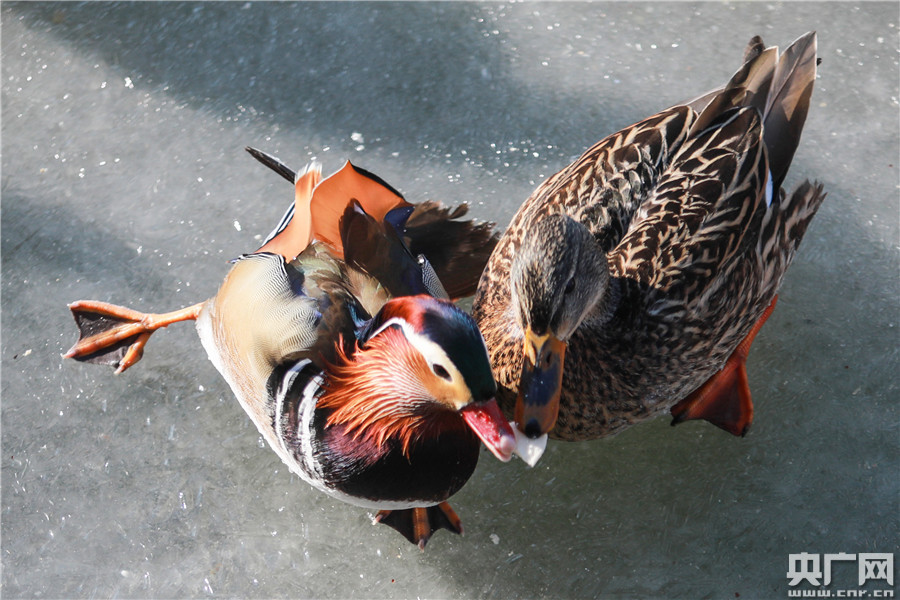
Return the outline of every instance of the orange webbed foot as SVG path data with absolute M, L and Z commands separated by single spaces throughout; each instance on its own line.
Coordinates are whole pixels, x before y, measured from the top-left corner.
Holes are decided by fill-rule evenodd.
M 163 314 L 143 313 L 124 307 L 97 301 L 79 301 L 68 305 L 79 329 L 79 340 L 63 357 L 81 361 L 114 366 L 119 374 L 139 361 L 143 354 L 143 349 L 152 333 L 173 323 L 197 318 L 202 307 L 201 303 L 179 310 Z
M 437 505 L 429 507 L 394 510 L 383 510 L 378 512 L 375 518 L 375 523 L 382 523 L 391 527 L 398 531 L 412 543 L 418 546 L 424 552 L 425 546 L 433 533 L 440 529 L 446 529 L 457 534 L 463 534 L 462 521 L 446 501 Z
M 726 362 L 723 368 L 688 396 L 671 408 L 673 419 L 671 424 L 676 425 L 686 420 L 703 419 L 736 436 L 744 436 L 752 423 L 754 410 L 746 370 L 746 360 L 753 340 L 774 309 L 777 299 L 776 295 L 744 339 L 740 343 Z

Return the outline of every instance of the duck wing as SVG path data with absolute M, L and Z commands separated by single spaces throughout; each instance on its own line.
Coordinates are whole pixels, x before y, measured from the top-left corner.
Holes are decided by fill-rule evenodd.
M 474 295 L 479 279 L 500 236 L 491 222 L 477 222 L 472 219 L 462 220 L 470 208 L 466 203 L 451 208 L 435 201 L 426 201 L 415 205 L 402 226 L 402 237 L 413 255 L 426 257 L 450 298 L 455 299 Z
M 396 190 L 376 175 L 353 165 L 348 160 L 339 171 L 323 179 L 321 175 L 321 165 L 312 162 L 304 171 L 295 173 L 275 157 L 256 149 L 247 147 L 248 153 L 286 179 L 293 181 L 295 188 L 295 201 L 288 208 L 278 225 L 266 239 L 257 252 L 271 252 L 280 254 L 287 260 L 291 260 L 301 252 L 315 239 L 329 245 L 337 258 L 343 258 L 344 249 L 340 229 L 340 222 L 346 207 L 354 201 L 376 220 L 381 221 L 394 209 L 412 207 Z
M 248 254 L 237 259 L 215 296 L 206 302 L 197 322 L 200 338 L 212 361 L 241 399 L 258 396 L 265 391 L 265 382 L 278 365 L 309 359 L 319 367 L 334 357 L 336 343 L 342 339 L 347 350 L 352 349 L 357 326 L 369 317 L 343 279 L 343 266 L 319 244 L 313 244 L 294 261 L 288 262 L 280 255 L 267 252 Z
M 298 254 L 314 239 L 328 243 L 338 258 L 344 258 L 346 239 L 358 240 L 355 236 L 346 237 L 340 226 L 346 210 L 353 202 L 376 224 L 381 223 L 391 227 L 411 254 L 422 263 L 430 281 L 428 293 L 456 298 L 473 295 L 480 276 L 499 238 L 492 223 L 479 223 L 471 219 L 461 220 L 468 212 L 468 205 L 463 204 L 450 208 L 436 201 L 427 201 L 416 204 L 408 203 L 399 192 L 378 176 L 348 162 L 336 173 L 322 180 L 319 165 L 310 165 L 305 171 L 296 173 L 275 157 L 249 146 L 246 150 L 258 160 L 295 185 L 295 202 L 290 206 L 279 224 L 267 238 L 260 250 L 280 253 L 289 260 Z M 366 229 L 359 219 L 352 219 L 352 227 Z M 368 244 L 358 244 L 358 249 Z
M 653 191 L 641 205 L 627 233 L 609 256 L 613 273 L 641 284 L 653 300 L 666 300 L 679 304 L 703 291 L 711 278 L 722 276 L 721 270 L 739 251 L 754 218 L 758 227 L 762 214 L 758 209 L 766 189 L 767 169 L 761 138 L 760 120 L 755 109 L 729 109 L 707 128 L 687 141 L 673 156 L 672 162 L 659 179 Z
M 776 47 L 761 49 L 762 39 L 751 40 L 744 65 L 692 121 L 687 139 L 674 153 L 651 193 L 636 212 L 627 232 L 610 255 L 612 271 L 646 286 L 655 312 L 687 303 L 704 304 L 715 310 L 712 298 L 726 295 L 724 290 L 734 278 L 752 282 L 758 291 L 747 298 L 748 290 L 731 288 L 730 293 L 743 296 L 758 315 L 771 300 L 786 266 L 784 255 L 789 245 L 795 249 L 805 228 L 821 201 L 811 184 L 806 184 L 785 201 L 780 187 L 800 138 L 815 77 L 815 33 L 810 33 L 798 39 L 780 56 Z M 793 222 L 790 235 L 785 235 L 786 220 Z M 760 272 L 767 263 L 770 277 Z
M 807 227 L 825 196 L 821 185 L 805 182 L 788 196 L 780 187 L 798 145 L 815 77 L 815 33 L 801 37 L 780 56 L 775 48 L 756 50 L 720 93 L 713 97 L 693 122 L 687 142 L 676 152 L 653 193 L 637 212 L 634 223 L 610 257 L 612 270 L 640 288 L 645 329 L 663 331 L 683 342 L 679 351 L 698 373 L 709 372 L 709 379 L 672 409 L 676 422 L 701 417 L 737 435 L 743 435 L 751 423 L 753 410 L 744 364 L 750 344 L 774 306 L 777 291 Z
M 369 283 L 385 290 L 386 294 L 385 301 L 390 297 L 426 294 L 447 299 L 447 294 L 429 262 L 422 255 L 418 258 L 414 256 L 391 221 L 392 214 L 388 213 L 385 220 L 379 221 L 367 213 L 357 201 L 353 200 L 346 208 L 340 222 L 340 228 L 346 264 L 350 267 L 366 273 L 373 281 Z

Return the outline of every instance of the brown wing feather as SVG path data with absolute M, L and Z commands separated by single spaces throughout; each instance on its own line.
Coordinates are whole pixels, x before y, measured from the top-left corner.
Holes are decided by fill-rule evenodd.
M 684 302 L 706 288 L 711 280 L 722 276 L 729 260 L 738 253 L 754 214 L 761 203 L 761 193 L 765 188 L 766 166 L 760 138 L 760 121 L 756 111 L 750 109 L 730 110 L 724 118 L 683 145 L 673 157 L 671 165 L 660 178 L 653 193 L 641 207 L 633 225 L 609 258 L 613 274 L 634 280 L 647 286 L 649 298 L 654 301 L 663 296 L 669 302 Z
M 428 293 L 420 265 L 391 226 L 374 218 L 363 211 L 359 203 L 354 200 L 346 208 L 340 221 L 340 228 L 346 264 L 352 268 L 362 270 L 373 278 L 393 296 L 414 295 Z
M 764 137 L 768 152 L 770 168 L 772 172 L 775 190 L 779 189 L 790 166 L 794 154 L 799 144 L 801 132 L 808 112 L 810 100 L 816 76 L 816 60 L 817 44 L 815 32 L 811 32 L 798 39 L 782 54 L 775 69 L 773 80 L 764 115 Z
M 451 299 L 474 295 L 481 274 L 498 240 L 498 235 L 492 222 L 478 223 L 472 220 L 457 220 L 468 213 L 468 205 L 462 204 L 451 209 L 433 201 L 427 201 L 416 205 L 405 224 L 403 237 L 413 255 L 425 255 Z
M 705 129 L 726 110 L 737 107 L 746 106 L 753 106 L 762 114 L 766 104 L 766 99 L 772 80 L 774 68 L 777 62 L 778 50 L 773 47 L 761 52 L 752 60 L 743 64 L 724 87 L 722 91 L 714 97 L 702 111 L 694 123 L 692 130 L 693 135 Z
M 722 92 L 725 86 L 714 89 L 681 104 L 688 106 L 694 111 L 698 113 L 702 112 L 712 99 Z M 765 49 L 764 41 L 758 36 L 753 36 L 744 51 L 743 62 L 746 63 L 757 58 Z

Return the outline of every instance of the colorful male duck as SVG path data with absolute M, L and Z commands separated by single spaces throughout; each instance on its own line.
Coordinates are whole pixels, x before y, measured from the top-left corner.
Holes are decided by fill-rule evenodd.
M 167 314 L 146 314 L 101 302 L 83 301 L 70 305 L 82 336 L 64 357 L 116 366 L 118 374 L 138 362 L 151 332 L 179 321 L 195 320 L 203 347 L 269 445 L 294 472 L 316 488 L 340 500 L 379 511 L 375 520 L 392 526 L 423 550 L 432 533 L 441 527 L 461 534 L 462 523 L 446 501 L 465 484 L 476 466 L 481 440 L 499 460 L 508 461 L 515 447 L 514 432 L 501 415 L 494 399 L 496 389 L 484 343 L 473 319 L 445 298 L 473 293 L 477 279 L 496 240 L 490 225 L 454 220 L 466 213 L 465 205 L 451 211 L 434 202 L 411 204 L 381 179 L 349 163 L 325 180 L 316 165 L 297 175 L 273 157 L 249 148 L 252 154 L 295 184 L 295 203 L 261 249 L 238 258 L 215 297 Z
M 816 75 L 816 35 L 808 32 L 780 54 L 775 47 L 766 48 L 758 37 L 751 40 L 743 65 L 723 88 L 663 111 L 598 142 L 580 158 L 541 184 L 519 209 L 492 254 L 475 296 L 473 314 L 486 340 L 499 389 L 498 402 L 527 436 L 582 440 L 605 436 L 671 409 L 675 422 L 703 418 L 739 436 L 751 425 L 753 409 L 744 366 L 750 344 L 774 306 L 779 287 L 808 225 L 825 197 L 822 186 L 805 181 L 787 196 L 781 187 L 800 139 Z

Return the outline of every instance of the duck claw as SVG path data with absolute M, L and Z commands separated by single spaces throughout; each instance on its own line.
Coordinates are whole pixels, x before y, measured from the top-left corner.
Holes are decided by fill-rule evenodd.
M 382 523 L 395 529 L 422 551 L 434 532 L 440 529 L 445 529 L 457 534 L 463 534 L 462 522 L 456 513 L 446 501 L 434 506 L 395 510 L 380 510 L 374 519 L 375 523 Z
M 180 321 L 196 319 L 203 304 L 198 304 L 173 312 L 162 314 L 143 313 L 124 307 L 97 301 L 80 301 L 68 305 L 79 329 L 79 340 L 62 356 L 80 361 L 107 365 L 116 367 L 116 374 L 122 373 L 141 359 L 145 345 L 154 331 Z
M 152 332 L 146 332 L 137 336 L 134 342 L 130 345 L 122 358 L 118 361 L 118 365 L 114 374 L 120 374 L 128 368 L 132 366 L 142 358 L 143 354 L 143 350 Z

